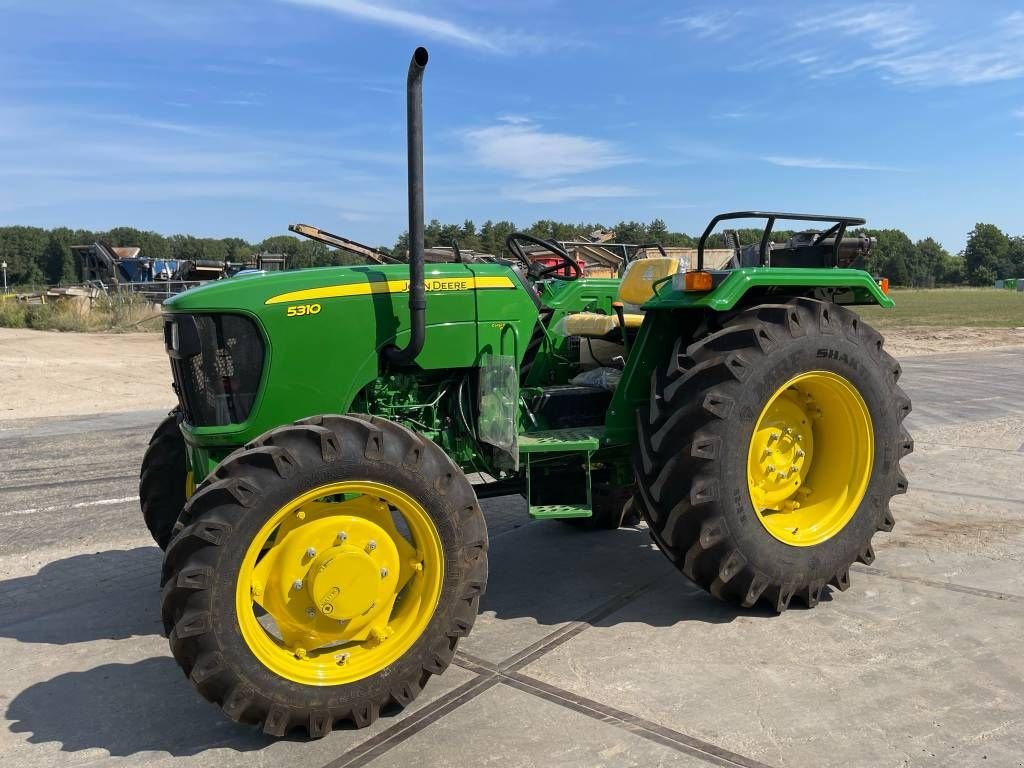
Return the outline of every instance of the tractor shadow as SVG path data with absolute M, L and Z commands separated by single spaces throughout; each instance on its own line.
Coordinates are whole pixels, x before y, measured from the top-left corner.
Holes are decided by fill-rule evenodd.
M 720 601 L 688 581 L 653 543 L 644 525 L 607 531 L 583 531 L 556 521 L 536 521 L 521 525 L 509 525 L 510 507 L 521 506 L 520 518 L 526 518 L 525 502 L 517 497 L 482 502 L 491 533 L 488 588 L 480 608 L 483 615 L 491 614 L 498 622 L 528 618 L 540 625 L 553 626 L 599 614 L 594 623 L 603 626 L 626 622 L 666 628 L 683 622 L 728 623 L 742 617 L 757 619 L 775 618 L 775 612 L 763 604 L 747 609 Z M 831 601 L 830 587 L 822 592 L 821 602 Z M 796 600 L 790 610 L 802 610 Z
M 60 743 L 63 753 L 97 748 L 105 750 L 112 756 L 127 756 L 142 752 L 165 752 L 175 756 L 193 756 L 211 749 L 226 749 L 242 752 L 264 749 L 273 741 L 255 729 L 240 727 L 226 718 L 216 709 L 199 701 L 172 658 L 154 657 L 131 663 L 108 663 L 83 671 L 69 672 L 30 686 L 12 699 L 5 714 L 11 733 L 28 734 L 27 741 L 32 744 Z
M 63 645 L 100 640 L 118 640 L 132 637 L 161 634 L 162 628 L 159 614 L 161 551 L 153 546 L 124 550 L 114 550 L 70 557 L 48 563 L 33 575 L 0 581 L 0 638 L 11 638 L 26 643 Z

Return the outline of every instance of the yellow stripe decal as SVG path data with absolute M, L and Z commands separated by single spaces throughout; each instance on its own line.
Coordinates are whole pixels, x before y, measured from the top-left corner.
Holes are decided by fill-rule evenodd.
M 407 293 L 409 288 L 409 280 L 377 280 L 363 283 L 355 283 L 338 285 L 295 291 L 277 295 L 266 300 L 265 305 L 298 302 L 304 302 L 330 298 L 366 295 L 381 293 Z M 454 291 L 515 288 L 511 279 L 505 276 L 488 276 L 486 277 L 461 277 L 427 278 L 425 282 L 426 291 Z

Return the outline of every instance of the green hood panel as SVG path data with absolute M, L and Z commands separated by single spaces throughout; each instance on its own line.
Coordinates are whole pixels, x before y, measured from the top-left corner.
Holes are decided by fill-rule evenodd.
M 347 412 L 355 396 L 381 373 L 380 350 L 390 344 L 404 345 L 410 336 L 407 265 L 322 268 L 292 272 L 243 275 L 203 285 L 165 301 L 164 313 L 240 313 L 255 318 L 266 342 L 266 365 L 257 400 L 247 421 L 239 425 L 197 428 L 189 436 L 207 446 L 232 445 L 252 439 L 268 429 L 315 414 Z M 476 367 L 483 353 L 511 354 L 520 362 L 539 311 L 510 268 L 496 264 L 437 264 L 426 266 L 427 320 L 426 343 L 415 364 L 424 371 Z

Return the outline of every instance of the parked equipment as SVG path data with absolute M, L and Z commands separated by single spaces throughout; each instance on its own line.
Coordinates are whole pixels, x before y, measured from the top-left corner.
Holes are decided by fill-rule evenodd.
M 421 83 L 428 51 L 418 48 L 408 72 L 410 264 L 354 266 L 275 274 L 245 274 L 190 290 L 165 302 L 165 341 L 181 411 L 157 433 L 145 458 L 140 496 L 152 531 L 172 529 L 163 564 L 162 616 L 174 657 L 199 692 L 232 719 L 256 724 L 275 737 L 299 728 L 318 738 L 343 719 L 366 727 L 388 706 L 404 706 L 451 663 L 457 644 L 472 628 L 487 581 L 488 537 L 478 498 L 520 491 L 533 518 L 583 521 L 591 527 L 615 528 L 632 513 L 640 513 L 661 550 L 687 578 L 723 601 L 784 611 L 794 598 L 812 608 L 827 589 L 847 590 L 851 563 L 873 561 L 872 536 L 893 527 L 889 498 L 908 489 L 899 462 L 914 446 L 902 423 L 912 406 L 898 384 L 901 368 L 849 305 L 893 305 L 871 274 L 835 263 L 849 217 L 834 217 L 827 232 L 795 248 L 800 264 L 785 265 L 767 247 L 775 219 L 820 217 L 768 213 L 757 264 L 703 269 L 703 244 L 691 271 L 672 255 L 633 260 L 621 279 L 584 277 L 562 246 L 520 234 L 508 237 L 514 261 L 424 264 Z M 190 497 L 179 513 L 153 503 L 160 473 Z M 545 265 L 525 257 L 526 245 L 545 247 L 556 263 Z M 493 480 L 473 486 L 466 475 L 478 471 Z
M 290 224 L 287 228 L 291 231 L 313 240 L 345 251 L 379 264 L 399 263 L 397 259 L 377 249 L 313 226 L 304 224 Z

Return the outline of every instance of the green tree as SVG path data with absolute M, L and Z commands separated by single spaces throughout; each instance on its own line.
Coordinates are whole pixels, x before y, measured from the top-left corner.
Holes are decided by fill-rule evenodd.
M 912 285 L 927 287 L 932 285 L 939 280 L 940 265 L 952 256 L 936 241 L 932 238 L 928 237 L 917 242 L 914 247 L 915 253 L 911 268 Z
M 480 241 L 477 233 L 475 223 L 467 218 L 463 223 L 459 237 L 460 247 L 470 250 L 480 250 Z
M 50 284 L 68 284 L 76 282 L 77 278 L 75 265 L 71 255 L 70 248 L 63 242 L 56 232 L 52 232 L 49 237 L 42 256 L 42 269 L 44 273 L 46 282 Z
M 966 276 L 966 266 L 964 260 L 961 256 L 956 256 L 945 254 L 940 260 L 936 268 L 936 283 L 946 285 L 961 285 L 965 282 Z
M 968 279 L 973 285 L 991 285 L 993 281 L 1001 277 L 1008 277 L 1011 270 L 1009 238 L 994 224 L 978 223 L 969 234 L 964 253 Z
M 1011 274 L 1007 274 L 1006 277 L 1024 278 L 1024 236 L 1014 236 L 1009 239 L 1008 260 L 1010 263 Z
M 613 227 L 615 234 L 614 241 L 621 243 L 631 243 L 640 244 L 648 241 L 646 226 L 642 223 L 634 221 L 625 222 L 621 221 Z
M 670 234 L 666 224 L 661 218 L 655 218 L 646 226 L 646 233 L 647 241 L 667 245 Z
M 877 243 L 868 258 L 868 271 L 888 278 L 893 285 L 905 286 L 910 285 L 912 280 L 911 267 L 916 255 L 914 244 L 903 231 L 895 229 L 885 229 L 883 230 L 866 230 L 869 234 L 877 238 Z

